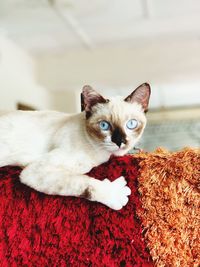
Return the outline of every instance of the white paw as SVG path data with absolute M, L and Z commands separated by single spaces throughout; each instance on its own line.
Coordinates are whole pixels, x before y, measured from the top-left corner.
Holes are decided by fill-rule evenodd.
M 103 189 L 102 200 L 101 198 L 100 202 L 115 210 L 119 210 L 128 203 L 128 197 L 131 193 L 130 187 L 126 186 L 127 183 L 124 177 L 121 176 L 114 181 L 112 182 L 107 179 L 106 179 L 102 181 L 104 185 L 103 184 Z

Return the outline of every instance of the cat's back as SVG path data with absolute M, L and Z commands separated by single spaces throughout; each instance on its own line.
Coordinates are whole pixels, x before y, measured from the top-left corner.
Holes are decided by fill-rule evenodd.
M 12 111 L 8 112 L 0 111 L 0 124 L 1 126 L 6 125 L 12 127 L 20 127 L 24 128 L 24 127 L 32 125 L 36 127 L 40 126 L 40 129 L 48 127 L 52 125 L 52 127 L 54 123 L 60 123 L 63 121 L 68 119 L 72 115 L 64 113 L 55 111 L 24 111 L 18 110 L 20 111 Z
M 35 147 L 33 146 L 40 147 L 42 151 L 47 148 L 52 137 L 55 133 L 70 117 L 70 115 L 64 113 L 53 111 L 13 111 L 11 112 L 0 112 L 0 146 L 5 145 L 6 144 L 10 146 L 14 146 L 17 148 L 22 146 L 31 149 Z
M 71 115 L 63 113 L 51 111 L 14 111 L 10 112 L 0 112 L 0 166 L 10 165 L 9 164 L 13 165 L 19 164 L 23 166 L 32 161 L 36 159 L 43 154 L 48 152 L 52 145 L 52 141 L 53 137 L 58 130 L 66 124 L 67 121 L 70 120 Z

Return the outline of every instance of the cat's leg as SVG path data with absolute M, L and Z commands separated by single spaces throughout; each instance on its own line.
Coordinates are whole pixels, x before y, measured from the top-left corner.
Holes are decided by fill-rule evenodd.
M 68 171 L 64 165 L 53 165 L 43 160 L 31 163 L 23 170 L 20 176 L 21 182 L 31 187 L 40 192 L 53 195 L 73 196 L 86 198 L 92 201 L 96 201 L 100 202 L 113 209 L 118 210 L 127 204 L 128 200 L 128 197 L 131 193 L 130 188 L 126 186 L 126 182 L 123 176 L 111 182 L 107 179 L 100 181 L 86 175 L 78 174 L 72 174 Z

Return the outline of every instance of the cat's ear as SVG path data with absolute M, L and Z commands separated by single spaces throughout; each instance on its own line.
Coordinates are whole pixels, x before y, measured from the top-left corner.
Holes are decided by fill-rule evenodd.
M 143 84 L 136 88 L 129 96 L 124 99 L 127 102 L 133 103 L 135 102 L 141 105 L 145 113 L 146 112 L 148 111 L 149 97 L 150 99 L 151 90 L 150 85 L 147 83 L 143 83 Z
M 97 92 L 90 86 L 89 85 L 85 85 L 82 90 L 81 97 L 81 108 L 83 112 L 85 110 L 86 113 L 86 117 L 89 117 L 91 115 L 92 107 L 99 103 L 106 103 L 109 101 L 106 99 Z

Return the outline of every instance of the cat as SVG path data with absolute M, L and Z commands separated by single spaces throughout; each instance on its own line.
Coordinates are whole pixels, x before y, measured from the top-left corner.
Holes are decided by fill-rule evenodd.
M 107 99 L 95 91 L 92 87 L 87 85 L 83 87 L 82 94 L 82 105 L 83 111 L 77 114 L 67 114 L 55 111 L 16 111 L 0 114 L 0 167 L 8 165 L 14 165 L 23 167 L 20 177 L 20 181 L 26 185 L 40 192 L 52 195 L 72 196 L 83 197 L 89 200 L 99 202 L 117 211 L 127 204 L 131 191 L 123 177 L 118 178 L 112 182 L 106 178 L 102 181 L 95 179 L 84 174 L 88 172 L 95 166 L 107 161 L 111 155 L 118 156 L 124 155 L 131 149 L 132 149 L 141 136 L 146 124 L 145 112 L 147 112 L 150 94 L 150 88 L 149 84 L 145 83 L 136 88 L 127 98 L 118 97 L 114 97 Z

